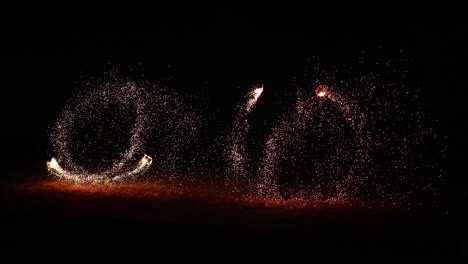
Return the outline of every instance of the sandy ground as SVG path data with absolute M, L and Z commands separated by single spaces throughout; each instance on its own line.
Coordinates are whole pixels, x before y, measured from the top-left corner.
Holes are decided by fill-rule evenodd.
M 375 207 L 348 201 L 292 201 L 282 202 L 258 199 L 247 199 L 216 184 L 151 181 L 143 183 L 126 183 L 109 186 L 80 186 L 55 180 L 46 174 L 43 169 L 22 171 L 24 175 L 2 182 L 0 189 L 0 202 L 3 222 L 1 241 L 5 248 L 20 249 L 58 249 L 71 252 L 92 250 L 105 251 L 120 249 L 162 253 L 168 250 L 182 251 L 193 250 L 206 256 L 248 255 L 253 253 L 265 259 L 264 255 L 274 258 L 278 254 L 286 257 L 322 255 L 334 256 L 447 255 L 463 253 L 464 247 L 459 231 L 452 221 L 446 207 L 440 206 L 409 208 L 394 206 Z

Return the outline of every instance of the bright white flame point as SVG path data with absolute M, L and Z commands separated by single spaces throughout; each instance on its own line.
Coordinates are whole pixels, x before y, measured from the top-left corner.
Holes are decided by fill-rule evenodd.
M 255 88 L 252 92 L 248 93 L 250 94 L 250 98 L 248 102 L 247 101 L 247 105 L 246 109 L 248 113 L 249 112 L 255 104 L 262 93 L 264 88 L 263 84 L 259 87 Z
M 257 100 L 262 93 L 263 91 L 263 84 L 262 87 L 255 89 L 253 92 L 254 98 L 256 102 Z
M 57 169 L 59 167 L 58 164 L 57 160 L 54 158 L 53 158 L 48 162 L 47 163 L 47 167 L 50 169 Z
M 324 91 L 322 91 L 318 93 L 317 92 L 317 96 L 322 97 L 326 95 L 326 92 Z

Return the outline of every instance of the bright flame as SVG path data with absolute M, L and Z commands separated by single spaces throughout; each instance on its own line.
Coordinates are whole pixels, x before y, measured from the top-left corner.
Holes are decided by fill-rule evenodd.
M 327 95 L 327 88 L 329 88 L 325 85 L 319 85 L 317 89 L 315 91 L 318 97 L 325 97 L 323 96 Z
M 263 91 L 263 84 L 260 88 L 256 88 L 253 92 L 254 99 L 256 102 L 258 98 L 259 98 Z
M 51 159 L 51 160 L 47 162 L 47 165 L 48 169 L 57 169 L 59 166 L 57 160 L 54 158 Z
M 251 92 L 250 93 L 250 98 L 247 104 L 246 110 L 249 112 L 255 104 L 262 93 L 264 88 L 263 84 L 262 83 L 261 87 L 257 87 Z
M 143 157 L 140 161 L 140 165 L 145 166 L 150 166 L 152 163 L 152 158 L 146 154 L 145 153 Z

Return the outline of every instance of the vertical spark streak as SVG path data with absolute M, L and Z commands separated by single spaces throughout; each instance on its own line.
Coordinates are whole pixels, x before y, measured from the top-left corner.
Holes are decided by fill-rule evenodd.
M 234 179 L 230 179 L 229 184 L 233 186 L 238 185 L 233 183 L 239 183 L 239 180 L 248 180 L 248 168 L 250 165 L 246 153 L 245 140 L 250 129 L 248 118 L 253 108 L 263 91 L 264 87 L 263 84 L 259 87 L 254 86 L 252 91 L 246 95 L 246 101 L 242 102 L 237 108 L 237 113 L 234 120 L 232 129 L 228 138 L 228 147 L 226 155 L 231 171 L 234 175 Z

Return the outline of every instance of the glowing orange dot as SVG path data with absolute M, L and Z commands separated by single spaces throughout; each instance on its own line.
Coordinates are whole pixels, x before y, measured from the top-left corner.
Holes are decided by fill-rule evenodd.
M 327 95 L 327 91 L 328 87 L 325 85 L 319 85 L 317 89 L 315 91 L 317 95 L 317 96 L 321 97 L 325 97 L 323 96 Z

